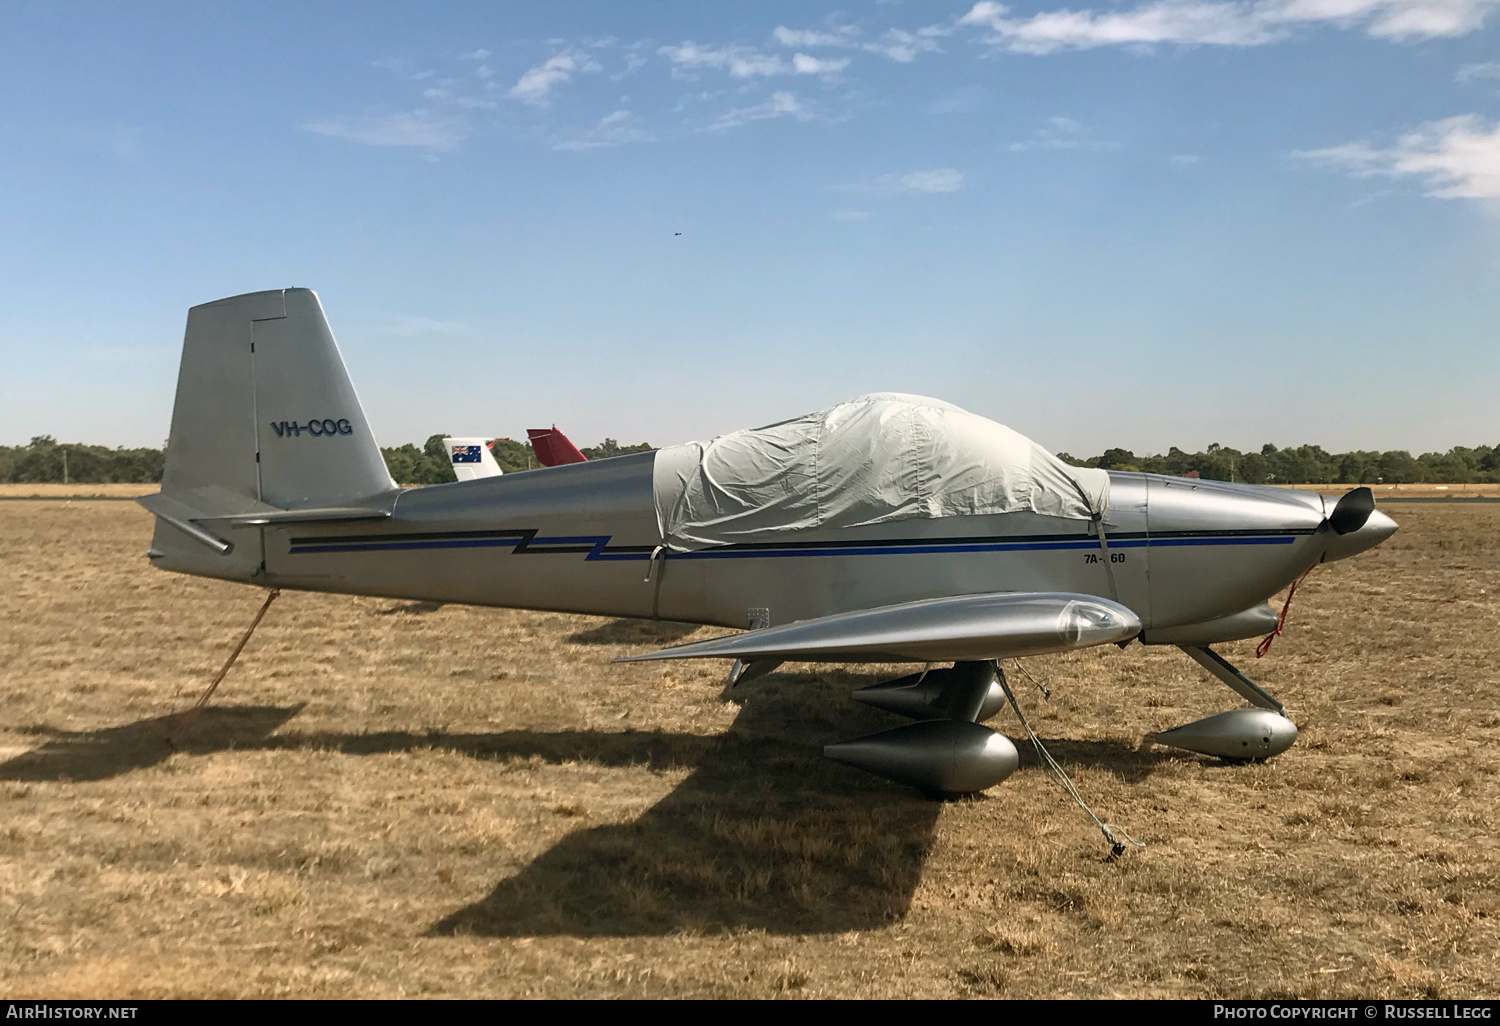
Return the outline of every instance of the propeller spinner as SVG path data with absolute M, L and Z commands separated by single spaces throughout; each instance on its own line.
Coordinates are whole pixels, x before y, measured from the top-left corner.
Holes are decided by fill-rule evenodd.
M 1347 535 L 1359 530 L 1364 526 L 1376 508 L 1375 500 L 1370 487 L 1362 486 L 1351 490 L 1339 499 L 1327 521 L 1331 528 L 1339 535 Z

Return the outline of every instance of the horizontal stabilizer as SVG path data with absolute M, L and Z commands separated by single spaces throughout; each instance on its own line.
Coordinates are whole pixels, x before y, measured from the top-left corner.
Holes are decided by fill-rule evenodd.
M 1073 593 L 993 593 L 931 599 L 833 615 L 674 647 L 617 661 L 695 658 L 777 659 L 794 661 L 869 662 L 916 662 L 961 661 L 1040 655 L 1130 639 L 1142 630 L 1138 617 L 1126 607 L 1103 598 Z
M 258 512 L 231 518 L 230 523 L 235 527 L 288 524 L 325 521 L 343 521 L 387 518 L 392 515 L 390 510 L 364 507 L 329 507 L 320 508 Z
M 156 493 L 139 497 L 135 501 L 152 513 L 161 521 L 221 556 L 229 554 L 233 549 L 233 544 L 200 526 L 196 521 L 211 518 L 208 513 L 197 504 L 190 504 L 181 498 Z M 240 498 L 238 505 L 261 505 L 255 500 Z M 154 545 L 152 552 L 161 552 Z
M 365 507 L 336 507 L 293 510 L 283 510 L 214 486 L 209 486 L 173 495 L 159 493 L 138 497 L 136 501 L 162 520 L 223 556 L 233 550 L 234 544 L 202 526 L 204 522 L 226 522 L 233 528 L 319 521 L 340 521 L 384 518 L 391 516 L 391 510 Z

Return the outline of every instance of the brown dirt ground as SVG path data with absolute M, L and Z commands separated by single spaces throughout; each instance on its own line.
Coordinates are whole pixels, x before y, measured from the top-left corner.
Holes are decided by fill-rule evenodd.
M 367 996 L 557 997 L 1356 996 L 1494 997 L 1500 993 L 1500 858 L 1492 841 L 1500 778 L 1496 613 L 1500 613 L 1500 506 L 1393 506 L 1404 530 L 1379 550 L 1318 570 L 1298 594 L 1287 634 L 1259 664 L 1245 642 L 1225 650 L 1287 703 L 1303 737 L 1285 756 L 1245 767 L 1139 747 L 1143 735 L 1240 703 L 1178 652 L 1132 646 L 1027 662 L 1054 690 L 1050 703 L 1025 686 L 1031 718 L 1099 813 L 1149 844 L 1112 862 L 1098 833 L 1024 750 L 1022 770 L 981 799 L 940 804 L 819 757 L 820 745 L 898 722 L 845 700 L 849 688 L 881 679 L 880 668 L 791 667 L 720 701 L 721 665 L 610 665 L 608 660 L 689 636 L 677 625 L 290 593 L 277 603 L 208 711 L 179 750 L 168 747 L 169 713 L 185 707 L 216 669 L 261 600 L 251 588 L 167 574 L 146 566 L 150 516 L 130 502 L 0 502 L 0 923 L 0 991 L 12 997 Z M 1019 734 L 1008 712 L 995 725 Z

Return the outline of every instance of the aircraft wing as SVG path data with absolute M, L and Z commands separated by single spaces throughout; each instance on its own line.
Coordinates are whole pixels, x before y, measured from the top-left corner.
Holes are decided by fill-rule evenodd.
M 1128 640 L 1141 631 L 1140 619 L 1127 607 L 1101 597 L 1070 593 L 1029 593 L 1004 592 L 929 599 L 838 614 L 673 647 L 616 662 L 690 658 L 843 662 L 964 661 L 1039 655 Z

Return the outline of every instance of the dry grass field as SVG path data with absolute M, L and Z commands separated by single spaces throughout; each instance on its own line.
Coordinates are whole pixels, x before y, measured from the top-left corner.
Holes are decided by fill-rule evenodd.
M 158 484 L 78 483 L 71 484 L 49 483 L 0 483 L 0 499 L 23 499 L 37 497 L 72 499 L 87 497 L 103 497 L 115 499 L 129 498 L 159 492 Z
M 1403 531 L 1377 551 L 1317 570 L 1299 592 L 1286 634 L 1259 663 L 1246 642 L 1227 653 L 1284 700 L 1303 731 L 1297 746 L 1268 764 L 1241 766 L 1140 746 L 1143 735 L 1240 703 L 1178 651 L 1128 647 L 1027 662 L 1053 689 L 1050 702 L 1020 680 L 1028 715 L 1100 814 L 1149 845 L 1113 861 L 1097 831 L 1023 749 L 1022 770 L 980 799 L 940 803 L 820 758 L 820 745 L 900 722 L 846 700 L 847 690 L 882 678 L 877 668 L 789 667 L 721 701 L 721 665 L 610 665 L 610 659 L 688 637 L 678 625 L 286 593 L 183 746 L 169 747 L 170 714 L 191 703 L 262 600 L 252 588 L 164 574 L 147 567 L 150 516 L 130 502 L 0 502 L 0 990 L 12 997 L 417 996 L 439 997 L 1500 996 L 1500 853 L 1493 842 L 1500 788 L 1500 505 L 1414 504 L 1391 508 Z M 1020 736 L 1009 711 L 994 725 Z
M 1458 483 L 1448 484 L 1432 483 L 1386 484 L 1375 483 L 1362 486 L 1370 488 L 1377 499 L 1430 498 L 1500 498 L 1500 484 L 1488 483 Z M 1338 495 L 1362 485 L 1344 484 L 1300 484 L 1280 487 Z

